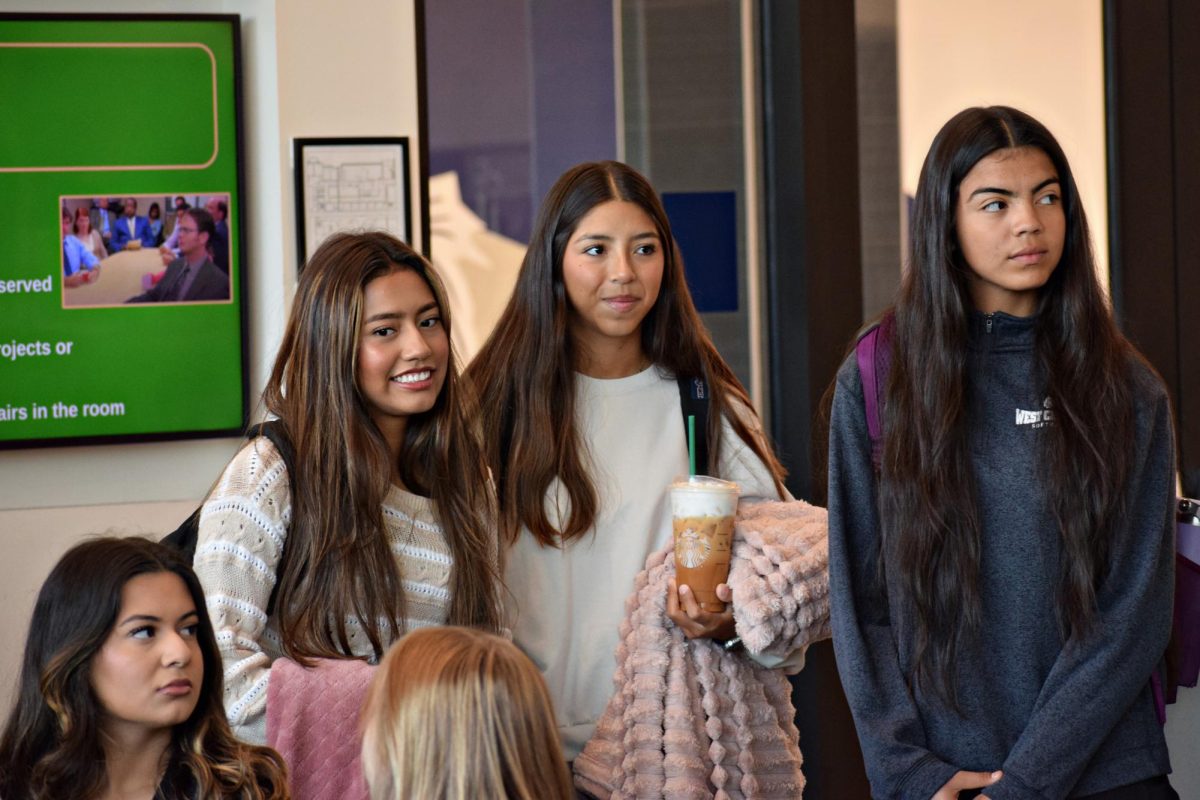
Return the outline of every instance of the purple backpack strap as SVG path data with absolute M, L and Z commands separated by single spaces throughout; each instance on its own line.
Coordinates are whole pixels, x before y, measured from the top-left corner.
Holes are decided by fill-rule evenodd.
M 1151 688 L 1155 706 L 1156 716 L 1160 725 L 1165 725 L 1166 719 L 1166 706 L 1168 702 L 1165 695 L 1163 672 L 1165 667 L 1161 662 L 1151 675 Z
M 881 467 L 883 443 L 883 430 L 881 406 L 891 359 L 891 338 L 894 325 L 894 317 L 890 312 L 860 337 L 856 345 L 856 358 L 861 378 L 868 431 L 871 443 L 872 461 L 877 471 Z
M 1150 677 L 1159 723 L 1166 723 L 1166 705 L 1176 701 L 1178 686 L 1195 687 L 1200 679 L 1200 502 L 1187 498 L 1178 498 L 1176 512 L 1177 530 L 1175 571 L 1175 588 L 1172 635 L 1165 659 Z

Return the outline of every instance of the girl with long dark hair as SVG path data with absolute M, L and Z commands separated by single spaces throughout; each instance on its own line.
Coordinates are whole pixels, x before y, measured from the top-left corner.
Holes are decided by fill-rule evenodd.
M 240 743 L 229 729 L 223 710 L 221 660 L 197 578 L 174 550 L 148 540 L 104 538 L 86 541 L 67 552 L 50 573 L 39 594 L 30 625 L 16 702 L 0 742 L 0 797 L 24 800 L 136 798 L 179 800 L 234 798 L 241 800 L 285 800 L 288 796 L 284 764 L 272 750 Z
M 835 649 L 875 797 L 949 799 L 971 789 L 989 798 L 1170 798 L 1167 750 L 1148 682 L 1170 636 L 1173 553 L 1174 437 L 1169 399 L 1157 375 L 1118 330 L 1097 274 L 1084 212 L 1067 160 L 1055 139 L 1039 121 L 1008 107 L 963 110 L 939 131 L 923 166 L 915 200 L 908 264 L 895 306 L 885 316 L 877 344 L 890 348 L 890 365 L 881 374 L 882 453 L 874 466 L 862 377 L 853 355 L 839 372 L 831 419 L 829 475 L 830 575 Z
M 439 278 L 410 247 L 383 232 L 334 235 L 320 246 L 302 271 L 290 319 L 263 399 L 295 450 L 292 472 L 268 437 L 255 438 L 236 455 L 203 505 L 195 560 L 226 665 L 226 713 L 239 734 L 251 741 L 266 741 L 265 713 L 272 662 L 283 655 L 307 667 L 316 659 L 362 659 L 377 663 L 390 643 L 414 627 L 444 623 L 499 628 L 494 508 L 489 477 L 469 413 L 470 398 L 458 379 L 450 345 L 448 308 Z
M 497 326 L 467 372 L 480 392 L 486 457 L 497 478 L 501 537 L 507 548 L 505 582 L 513 597 L 513 638 L 543 672 L 555 705 L 567 758 L 572 761 L 589 738 L 612 692 L 613 656 L 626 601 L 648 556 L 670 541 L 671 525 L 666 489 L 673 479 L 688 472 L 688 452 L 676 377 L 703 378 L 710 388 L 708 422 L 709 460 L 699 470 L 740 483 L 743 495 L 776 498 L 784 494 L 781 468 L 765 440 L 746 392 L 711 342 L 688 293 L 680 257 L 659 198 L 644 177 L 623 163 L 603 162 L 577 165 L 560 177 L 543 202 L 512 297 Z M 703 611 L 690 591 L 670 591 L 666 607 L 688 637 L 732 638 L 734 631 L 732 609 L 720 614 Z
M 164 236 L 164 222 L 162 218 L 160 205 L 156 202 L 152 202 L 149 207 L 147 214 L 148 223 L 152 235 L 150 242 L 144 243 L 144 246 L 152 246 L 156 247 L 162 244 Z

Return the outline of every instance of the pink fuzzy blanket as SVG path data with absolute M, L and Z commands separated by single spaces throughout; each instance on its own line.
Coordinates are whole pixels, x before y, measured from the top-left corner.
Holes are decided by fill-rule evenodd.
M 575 786 L 597 797 L 615 800 L 667 798 L 671 800 L 761 798 L 794 800 L 801 797 L 804 783 L 789 684 L 780 670 L 765 669 L 743 654 L 729 654 L 709 640 L 688 640 L 666 615 L 666 585 L 675 572 L 670 548 L 650 556 L 628 600 L 616 655 L 615 692 L 591 739 L 574 763 Z M 730 576 L 737 631 L 750 652 L 783 657 L 829 635 L 826 510 L 799 501 L 779 502 L 740 503 Z
M 285 657 L 273 661 L 268 687 L 267 722 L 267 743 L 279 752 L 287 763 L 292 797 L 296 800 L 367 800 L 368 792 L 360 761 L 361 743 L 359 716 L 373 672 L 372 667 L 360 660 L 319 660 L 312 669 L 305 669 Z

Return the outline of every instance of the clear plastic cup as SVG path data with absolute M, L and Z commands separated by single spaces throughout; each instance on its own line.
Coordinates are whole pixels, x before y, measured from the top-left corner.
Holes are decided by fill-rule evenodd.
M 737 483 L 700 475 L 677 479 L 670 487 L 673 521 L 673 533 L 677 584 L 689 586 L 703 610 L 719 613 L 725 611 L 725 604 L 716 597 L 716 587 L 727 580 L 730 563 L 735 515 L 740 489 Z

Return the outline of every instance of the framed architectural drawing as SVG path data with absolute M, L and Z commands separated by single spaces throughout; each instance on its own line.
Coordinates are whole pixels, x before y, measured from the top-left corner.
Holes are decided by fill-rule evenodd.
M 297 252 L 301 267 L 324 240 L 336 232 L 359 230 L 384 230 L 406 242 L 411 242 L 412 218 L 409 188 L 409 141 L 407 137 L 388 138 L 300 138 L 294 140 L 294 165 L 296 185 L 296 206 Z

